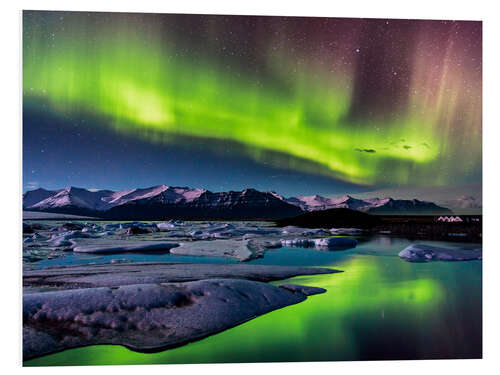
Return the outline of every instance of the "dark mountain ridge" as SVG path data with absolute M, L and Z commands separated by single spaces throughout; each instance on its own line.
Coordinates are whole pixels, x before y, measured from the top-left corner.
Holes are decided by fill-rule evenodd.
M 347 195 L 339 198 L 325 198 L 317 195 L 286 198 L 272 191 L 263 192 L 250 188 L 240 191 L 214 192 L 204 189 L 198 189 L 161 185 L 151 187 L 117 191 L 107 190 L 91 190 L 74 187 L 51 191 L 40 188 L 23 194 L 23 210 L 87 216 L 112 220 L 161 220 L 166 219 L 205 220 L 211 219 L 236 220 L 280 219 L 298 216 L 305 212 L 326 211 L 333 209 L 347 209 L 370 214 L 390 215 L 399 214 L 452 214 L 451 210 L 435 205 L 434 203 L 416 200 L 396 200 L 388 198 L 357 199 Z

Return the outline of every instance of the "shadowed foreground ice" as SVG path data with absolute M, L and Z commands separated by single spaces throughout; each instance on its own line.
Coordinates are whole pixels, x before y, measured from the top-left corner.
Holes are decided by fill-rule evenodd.
M 265 282 L 285 279 L 301 275 L 310 275 L 325 274 L 342 272 L 329 268 L 267 265 L 235 264 L 204 264 L 182 263 L 136 263 L 96 264 L 51 268 L 37 270 L 25 271 L 23 275 L 23 284 L 24 294 L 42 291 L 51 291 L 63 289 L 91 288 L 96 287 L 112 287 L 135 284 L 153 283 L 182 282 L 218 278 L 248 279 L 248 280 Z
M 118 264 L 93 264 L 33 270 L 26 270 L 23 275 L 23 355 L 25 360 L 69 348 L 98 344 L 120 344 L 137 351 L 154 351 L 181 345 L 229 328 L 273 310 L 303 301 L 309 295 L 323 293 L 325 289 L 296 285 L 282 285 L 278 287 L 261 282 L 290 278 L 294 276 L 333 273 L 341 271 L 325 268 L 239 264 L 145 263 Z
M 230 279 L 213 279 L 182 283 L 156 284 L 139 284 L 116 287 L 107 287 L 27 294 L 23 299 L 23 354 L 24 360 L 73 347 L 100 344 L 120 344 L 137 351 L 156 351 L 188 343 L 226 329 L 276 309 L 303 301 L 310 295 L 322 293 L 326 290 L 320 288 L 290 285 L 275 286 L 255 281 Z

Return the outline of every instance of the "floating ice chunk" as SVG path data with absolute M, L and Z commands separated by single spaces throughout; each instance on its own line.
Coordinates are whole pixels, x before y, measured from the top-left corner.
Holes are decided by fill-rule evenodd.
M 156 223 L 155 226 L 161 231 L 167 231 L 171 229 L 175 228 L 179 226 L 183 226 L 184 224 L 185 223 L 181 220 L 170 220 L 166 222 Z
M 89 238 L 94 237 L 86 233 L 83 233 L 79 230 L 72 230 L 74 231 L 70 231 L 52 235 L 50 239 L 46 241 L 55 247 L 70 246 L 73 244 L 69 241 L 73 239 L 84 238 Z
M 359 235 L 363 233 L 363 230 L 358 228 L 331 228 L 330 231 L 331 234 L 338 235 Z
M 125 259 L 125 258 L 123 259 L 112 259 L 111 262 L 112 264 L 121 263 L 129 263 L 132 261 L 129 259 Z
M 240 261 L 247 261 L 262 256 L 263 252 L 253 248 L 248 245 L 248 241 L 244 240 L 237 240 L 229 239 L 223 240 L 217 239 L 219 240 L 205 241 L 200 241 L 181 243 L 179 247 L 175 248 L 170 251 L 173 254 L 180 255 L 203 256 L 229 257 L 234 258 Z
M 70 241 L 62 239 L 54 241 L 51 241 L 51 244 L 55 247 L 65 247 L 72 246 L 72 243 Z
M 81 231 L 85 233 L 90 232 L 99 232 L 105 229 L 102 227 L 98 225 L 86 225 Z M 116 230 L 118 227 L 117 225 Z
M 126 230 L 125 234 L 129 235 L 146 234 L 151 233 L 152 230 L 149 228 L 145 228 L 138 226 L 131 226 Z
M 256 251 L 262 251 L 262 252 L 268 249 L 274 249 L 283 247 L 281 241 L 265 241 L 253 239 L 248 242 L 248 246 Z
M 281 230 L 282 234 L 296 234 L 304 232 L 304 230 L 305 229 L 294 226 L 286 226 Z
M 32 237 L 33 240 L 40 241 L 44 241 L 48 240 L 48 237 L 38 233 L 35 233 Z
M 98 237 L 101 237 L 113 235 L 116 233 L 112 231 L 103 231 L 105 232 L 101 232 L 95 235 Z
M 457 249 L 443 248 L 421 244 L 412 244 L 399 253 L 399 257 L 409 262 L 418 262 L 441 261 L 457 261 L 478 260 L 482 260 L 482 249 L 467 250 L 463 249 Z
M 104 231 L 116 230 L 120 228 L 120 224 L 108 224 L 104 225 Z
M 283 246 L 296 247 L 310 247 L 314 245 L 314 243 L 308 239 L 302 238 L 298 238 L 294 239 L 282 239 L 281 242 Z
M 208 234 L 212 234 L 216 233 L 221 232 L 227 229 L 235 229 L 233 228 L 227 228 L 223 226 L 218 226 L 220 227 L 212 228 L 204 231 Z
M 176 243 L 152 241 L 139 241 L 131 243 L 127 241 L 117 241 L 112 244 L 101 244 L 97 243 L 91 244 L 77 244 L 73 249 L 74 252 L 81 253 L 111 253 L 134 252 L 168 251 L 173 248 L 180 245 Z
M 351 238 L 343 237 L 328 237 L 326 238 L 309 239 L 305 238 L 287 239 L 282 239 L 281 242 L 283 246 L 297 247 L 301 247 L 308 248 L 313 247 L 318 249 L 337 250 L 343 250 L 355 247 L 357 244 L 357 240 Z
M 68 231 L 77 230 L 79 231 L 83 229 L 84 225 L 79 223 L 69 222 L 66 223 L 58 227 L 58 230 L 61 231 Z
M 47 241 L 55 241 L 61 239 L 70 240 L 68 239 L 81 238 L 88 238 L 92 237 L 90 235 L 77 230 L 73 230 L 75 231 L 70 231 L 52 235 L 50 239 Z
M 156 226 L 156 225 L 151 223 L 135 222 L 130 222 L 126 223 L 121 223 L 119 227 L 121 229 L 127 229 L 133 227 L 140 227 L 142 228 Z
M 224 230 L 226 231 L 212 233 L 208 236 L 214 238 L 226 239 L 239 236 L 241 235 L 241 232 L 240 232 L 236 230 Z
M 278 234 L 282 233 L 280 229 L 266 228 L 261 228 L 258 227 L 254 228 L 240 228 L 239 231 L 248 235 L 267 235 Z
M 159 230 L 163 232 L 163 231 L 167 231 L 176 227 L 174 223 L 168 222 L 164 222 L 160 223 L 157 223 L 156 225 Z
M 352 238 L 342 237 L 329 237 L 327 238 L 323 238 L 310 240 L 315 243 L 314 244 L 316 248 L 337 249 L 343 249 L 354 248 L 357 244 L 357 240 Z
M 325 235 L 329 235 L 330 233 L 329 231 L 322 229 L 308 229 L 310 230 L 306 230 L 301 234 L 304 236 L 312 236 Z
M 210 236 L 208 237 L 223 239 L 227 239 L 232 237 L 232 233 L 230 232 L 217 232 L 210 234 Z

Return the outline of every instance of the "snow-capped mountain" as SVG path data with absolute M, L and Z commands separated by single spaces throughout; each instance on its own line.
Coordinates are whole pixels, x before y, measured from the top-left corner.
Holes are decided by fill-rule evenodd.
M 317 195 L 311 196 L 301 196 L 293 197 L 286 199 L 287 202 L 298 206 L 305 210 L 319 210 L 329 208 L 332 204 L 330 199 Z
M 160 185 L 152 187 L 117 191 L 107 190 L 93 190 L 71 187 L 55 191 L 40 189 L 27 192 L 23 195 L 23 209 L 29 211 L 39 211 L 99 217 L 110 219 L 158 219 L 173 218 L 196 219 L 266 219 L 296 216 L 304 212 L 336 208 L 344 208 L 376 214 L 451 214 L 451 211 L 430 202 L 415 200 L 397 200 L 390 198 L 357 199 L 348 195 L 337 198 L 327 198 L 317 195 L 286 198 L 275 192 L 263 192 L 253 189 L 246 189 L 242 191 L 212 192 L 205 189 L 197 189 Z
M 28 207 L 32 206 L 41 201 L 53 196 L 57 194 L 60 190 L 52 191 L 41 188 L 39 188 L 34 190 L 28 191 L 27 192 L 23 194 L 23 207 Z
M 380 199 L 376 198 L 367 200 L 365 201 L 372 202 L 373 206 L 367 209 L 364 209 L 365 212 L 375 214 L 399 214 L 403 213 L 424 214 L 452 214 L 453 212 L 447 208 L 439 206 L 432 202 L 422 201 L 416 199 L 408 200 L 398 200 L 389 198 Z
M 216 218 L 236 219 L 279 218 L 297 215 L 303 212 L 301 208 L 288 203 L 274 193 L 268 192 L 261 192 L 254 189 L 246 189 L 242 191 L 213 192 L 203 189 L 193 189 L 186 187 L 172 187 L 164 185 L 149 188 L 118 191 L 104 190 L 93 191 L 74 187 L 70 187 L 57 191 L 50 195 L 46 194 L 27 192 L 23 197 L 23 209 L 30 211 L 39 211 L 91 216 L 114 219 L 161 219 L 178 217 L 195 219 Z
M 150 198 L 137 200 L 114 206 L 106 212 L 105 217 L 116 218 L 126 217 L 134 219 L 149 218 L 166 218 L 164 217 L 191 219 L 267 219 L 295 216 L 304 212 L 301 208 L 288 203 L 268 192 L 261 192 L 254 189 L 246 189 L 242 191 L 216 192 L 200 189 L 192 189 L 182 192 L 181 197 L 174 199 L 166 191 Z M 174 191 L 181 188 L 172 188 Z
M 286 199 L 287 202 L 297 205 L 306 211 L 311 211 L 335 208 L 346 208 L 370 213 L 387 214 L 404 214 L 411 213 L 418 214 L 422 213 L 435 214 L 448 214 L 452 213 L 449 209 L 439 206 L 431 202 L 416 200 L 418 199 L 408 200 L 398 200 L 390 198 L 381 198 L 359 199 L 347 195 L 337 198 L 327 198 L 317 195 L 311 196 L 299 196 Z
M 108 207 L 108 203 L 103 198 L 111 197 L 114 192 L 109 190 L 90 191 L 86 189 L 73 187 L 68 187 L 59 191 L 55 194 L 34 204 L 29 205 L 24 202 L 23 203 L 24 208 L 40 210 L 47 210 L 61 208 L 71 206 L 91 210 L 104 210 Z
M 146 200 L 151 198 L 160 197 L 166 203 L 178 203 L 182 201 L 189 202 L 201 195 L 206 190 L 200 189 L 192 189 L 185 187 L 171 187 L 163 185 L 146 188 L 142 188 L 127 190 L 116 191 L 106 190 L 99 190 L 95 191 L 74 187 L 68 187 L 64 189 L 56 191 L 49 191 L 42 189 L 27 192 L 23 197 L 23 207 L 26 209 L 49 210 L 48 209 L 72 206 L 90 210 L 105 211 L 116 206 L 130 203 L 136 201 Z
M 286 201 L 292 204 L 298 205 L 303 209 L 307 211 L 321 210 L 325 209 L 336 208 L 347 208 L 357 210 L 364 210 L 364 208 L 371 207 L 373 203 L 359 199 L 354 198 L 348 195 L 336 198 L 328 198 L 317 195 L 313 195 L 311 196 L 300 196 L 288 198 Z

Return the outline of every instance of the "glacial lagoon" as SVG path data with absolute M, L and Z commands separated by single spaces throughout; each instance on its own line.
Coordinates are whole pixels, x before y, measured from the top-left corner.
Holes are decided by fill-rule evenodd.
M 398 252 L 415 242 L 387 236 L 357 237 L 358 245 L 352 249 L 337 251 L 327 251 L 310 248 L 288 247 L 266 250 L 263 257 L 250 260 L 248 264 L 331 267 L 345 272 L 331 274 L 304 276 L 272 282 L 276 285 L 290 283 L 325 288 L 327 293 L 311 296 L 303 302 L 276 310 L 204 339 L 176 348 L 154 353 L 139 353 L 118 345 L 98 345 L 66 350 L 24 362 L 25 366 L 153 364 L 244 362 L 327 361 L 402 359 L 482 358 L 482 261 L 409 263 L 399 258 Z M 60 256 L 30 264 L 35 268 L 41 268 L 94 263 L 108 263 L 112 261 L 139 262 L 240 263 L 232 258 L 173 255 L 168 253 L 80 254 L 67 252 Z M 481 245 L 425 241 L 417 241 L 422 244 L 453 248 L 476 248 Z

